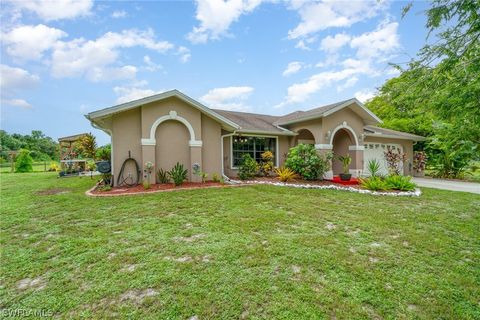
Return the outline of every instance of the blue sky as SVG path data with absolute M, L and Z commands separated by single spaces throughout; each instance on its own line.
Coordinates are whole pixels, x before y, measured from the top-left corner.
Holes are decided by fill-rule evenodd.
M 282 114 L 301 109 L 306 109 L 353 97 L 364 101 L 374 95 L 376 89 L 387 79 L 398 74 L 387 63 L 408 61 L 424 43 L 426 34 L 424 11 L 428 3 L 418 2 L 404 19 L 400 16 L 406 2 L 370 1 L 288 1 L 237 0 L 225 2 L 217 0 L 190 2 L 96 2 L 88 0 L 1 2 L 1 127 L 9 132 L 28 133 L 33 129 L 41 130 L 54 138 L 89 131 L 96 135 L 100 144 L 110 141 L 104 133 L 91 127 L 82 114 L 119 103 L 175 88 L 213 108 L 273 114 Z

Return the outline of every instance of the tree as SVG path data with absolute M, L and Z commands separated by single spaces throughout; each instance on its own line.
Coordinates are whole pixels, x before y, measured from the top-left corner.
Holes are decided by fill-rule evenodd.
M 480 50 L 480 1 L 468 0 L 454 1 L 434 0 L 426 11 L 428 35 L 435 34 L 435 42 L 425 44 L 416 57 L 410 62 L 405 70 L 399 66 L 395 66 L 401 71 L 401 75 L 386 82 L 379 90 L 379 95 L 366 105 L 383 118 L 385 127 L 419 134 L 429 137 L 426 147 L 430 161 L 444 177 L 456 177 L 461 174 L 465 167 L 473 159 L 479 159 L 480 131 Z M 406 14 L 413 4 L 409 4 L 405 10 Z
M 33 160 L 31 156 L 30 155 L 30 151 L 25 149 L 21 149 L 19 153 L 17 154 L 15 164 L 15 172 L 20 173 L 28 172 L 32 172 L 33 170 Z
M 76 142 L 76 144 L 75 148 L 83 157 L 88 158 L 95 158 L 96 154 L 97 145 L 95 136 L 93 136 L 90 132 Z

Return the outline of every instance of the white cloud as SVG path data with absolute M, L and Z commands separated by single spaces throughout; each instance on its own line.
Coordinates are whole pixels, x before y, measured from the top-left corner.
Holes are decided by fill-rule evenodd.
M 366 58 L 370 59 L 379 57 L 387 53 L 390 53 L 400 46 L 399 39 L 397 31 L 398 27 L 398 23 L 394 22 L 391 23 L 385 22 L 379 25 L 375 31 L 367 32 L 357 37 L 353 38 L 350 44 L 352 48 L 357 49 L 357 56 L 360 58 Z
M 29 109 L 33 108 L 31 104 L 26 101 L 22 99 L 8 99 L 0 98 L 1 104 L 2 105 L 7 105 L 24 109 Z
M 187 39 L 194 43 L 205 43 L 209 40 L 214 39 L 218 39 L 222 36 L 226 35 L 231 24 L 236 21 L 242 14 L 246 14 L 254 10 L 263 0 L 232 0 L 228 1 L 218 0 L 197 0 L 197 8 L 196 17 L 200 24 L 198 27 L 194 27 L 192 31 L 187 35 Z
M 360 91 L 359 91 L 354 94 L 354 97 L 358 99 L 360 102 L 364 103 L 369 100 L 373 98 L 375 96 L 375 92 L 371 90 L 367 89 L 365 89 Z
M 113 88 L 113 91 L 119 96 L 116 101 L 117 105 L 118 104 L 124 103 L 139 99 L 159 93 L 161 91 L 155 91 L 150 89 L 144 88 L 149 83 L 146 81 L 140 81 L 133 83 L 129 86 L 117 86 Z
M 340 92 L 346 89 L 354 86 L 358 81 L 359 80 L 358 77 L 354 76 L 353 76 L 347 80 L 344 84 L 337 86 L 337 91 Z
M 177 55 L 181 56 L 180 57 L 180 61 L 183 63 L 185 63 L 189 61 L 191 57 L 191 54 L 189 49 L 183 46 L 180 46 L 177 51 Z
M 309 51 L 312 49 L 306 45 L 304 40 L 299 40 L 295 46 L 295 48 L 301 49 L 304 50 Z
M 365 1 L 352 1 L 347 4 L 342 1 L 334 1 L 324 0 L 319 2 L 301 1 L 294 2 L 291 6 L 292 9 L 297 10 L 300 16 L 301 20 L 300 24 L 292 30 L 289 31 L 288 38 L 295 39 L 332 27 L 348 27 L 355 23 L 372 17 L 376 15 L 380 9 L 384 7 L 384 3 L 373 0 Z
M 302 63 L 297 61 L 293 61 L 295 62 L 290 62 L 287 67 L 282 74 L 284 76 L 288 76 L 296 73 L 302 69 Z
M 111 15 L 112 18 L 123 18 L 127 16 L 127 12 L 123 10 L 118 10 L 114 11 Z
M 241 86 L 237 87 L 230 87 L 216 88 L 211 90 L 199 99 L 210 107 L 227 110 L 243 111 L 247 111 L 251 110 L 251 107 L 244 104 L 244 102 L 251 94 L 254 90 L 254 88 L 247 86 Z
M 163 69 L 163 66 L 159 64 L 154 63 L 148 55 L 145 55 L 143 59 L 143 60 L 146 65 L 145 69 L 148 71 L 149 71 L 153 72 L 158 70 Z
M 2 64 L 0 66 L 0 89 L 1 95 L 0 97 L 2 105 L 8 105 L 16 107 L 27 108 L 33 107 L 26 101 L 22 99 L 15 98 L 19 91 L 32 88 L 37 85 L 40 79 L 37 75 L 34 75 L 23 69 L 9 66 Z
M 6 48 L 7 53 L 12 57 L 23 60 L 33 60 L 42 59 L 44 51 L 51 49 L 58 40 L 67 35 L 64 31 L 46 26 L 42 24 L 34 26 L 28 25 L 16 27 L 8 32 L 1 34 L 1 39 Z
M 345 41 L 350 41 L 350 47 L 356 50 L 354 58 L 349 58 L 339 63 L 335 60 L 334 62 L 327 61 L 317 64 L 317 67 L 324 67 L 333 65 L 337 66 L 336 70 L 330 70 L 318 73 L 313 75 L 305 81 L 291 85 L 287 90 L 287 95 L 283 101 L 276 106 L 278 108 L 294 103 L 300 103 L 305 101 L 313 94 L 340 81 L 344 83 L 336 87 L 340 91 L 356 84 L 360 75 L 377 76 L 383 73 L 375 68 L 379 63 L 388 59 L 388 55 L 393 54 L 400 46 L 397 31 L 399 23 L 384 21 L 373 31 L 364 33 L 356 37 L 340 34 L 328 40 L 325 48 L 334 48 L 340 44 L 345 45 Z
M 350 36 L 344 33 L 340 33 L 342 34 L 336 34 L 334 37 L 330 36 L 325 37 L 321 42 L 321 44 L 320 48 L 325 51 L 330 52 L 335 52 L 342 47 L 350 42 L 351 38 Z
M 69 19 L 89 15 L 93 6 L 93 0 L 54 0 L 56 1 L 48 0 L 24 0 L 20 1 L 11 1 L 15 8 L 21 10 L 25 10 L 33 12 L 42 19 L 48 21 L 64 19 Z
M 119 56 L 119 49 L 138 46 L 153 50 L 162 53 L 174 48 L 174 45 L 166 41 L 155 41 L 153 30 L 141 31 L 134 30 L 125 30 L 120 33 L 109 32 L 95 40 L 86 40 L 81 38 L 66 42 L 58 41 L 55 46 L 52 55 L 51 67 L 53 76 L 58 78 L 84 76 L 89 80 L 94 82 L 118 79 L 134 78 L 137 68 L 133 66 L 116 67 L 112 66 L 117 60 Z
M 287 90 L 287 96 L 284 101 L 277 105 L 276 108 L 280 108 L 286 105 L 294 103 L 300 103 L 306 101 L 310 96 L 312 94 L 322 89 L 330 86 L 334 83 L 346 80 L 350 78 L 354 78 L 360 74 L 368 74 L 370 70 L 370 65 L 356 65 L 352 63 L 351 64 L 347 63 L 344 69 L 336 71 L 329 71 L 321 72 L 310 77 L 307 81 L 291 85 Z

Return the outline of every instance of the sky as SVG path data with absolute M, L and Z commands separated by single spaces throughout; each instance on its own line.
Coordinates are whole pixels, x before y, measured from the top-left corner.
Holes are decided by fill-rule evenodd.
M 398 72 L 389 63 L 407 63 L 425 43 L 426 35 L 424 10 L 429 3 L 417 1 L 407 16 L 401 17 L 402 9 L 408 2 L 390 1 L 306 1 L 222 0 L 174 1 L 118 1 L 68 0 L 1 1 L 0 22 L 1 63 L 0 76 L 1 128 L 7 132 L 27 134 L 32 130 L 40 130 L 54 139 L 83 132 L 92 132 L 100 145 L 111 141 L 106 134 L 92 127 L 83 114 L 171 89 L 177 89 L 212 108 L 279 115 L 298 110 L 304 110 L 355 97 L 363 102 L 372 97 L 385 80 L 397 76 Z

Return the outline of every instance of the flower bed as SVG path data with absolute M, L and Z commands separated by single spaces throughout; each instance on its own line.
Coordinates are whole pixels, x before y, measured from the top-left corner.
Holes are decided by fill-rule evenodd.
M 204 183 L 198 182 L 185 182 L 181 185 L 176 187 L 173 183 L 159 184 L 152 184 L 149 189 L 145 189 L 142 184 L 132 187 L 114 187 L 107 191 L 103 191 L 99 189 L 99 186 L 95 186 L 86 192 L 86 195 L 90 196 L 101 197 L 116 196 L 125 195 L 146 194 L 150 193 L 171 191 L 182 190 L 186 190 L 204 188 L 216 188 L 234 186 L 230 185 L 222 184 L 219 182 L 208 181 Z

